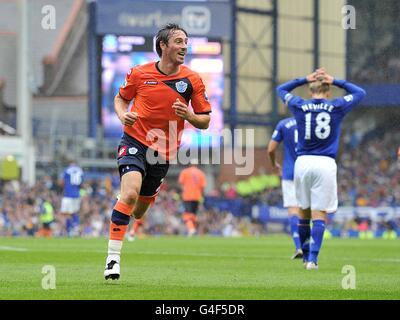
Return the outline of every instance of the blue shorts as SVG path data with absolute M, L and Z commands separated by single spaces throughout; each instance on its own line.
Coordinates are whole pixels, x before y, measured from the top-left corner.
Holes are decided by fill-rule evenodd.
M 157 194 L 160 186 L 169 169 L 169 162 L 163 163 L 150 164 L 146 159 L 146 154 L 148 147 L 132 137 L 124 133 L 118 147 L 118 159 L 117 157 L 119 172 L 121 177 L 126 173 L 132 171 L 139 171 L 142 175 L 142 184 L 140 192 L 140 196 L 150 197 Z

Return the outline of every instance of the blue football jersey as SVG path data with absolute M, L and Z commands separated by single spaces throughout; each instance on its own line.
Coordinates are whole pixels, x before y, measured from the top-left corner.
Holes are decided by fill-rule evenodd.
M 291 117 L 292 118 L 286 118 L 280 121 L 277 125 L 274 131 L 271 139 L 279 143 L 283 141 L 283 154 L 282 177 L 283 180 L 294 180 L 294 163 L 296 159 L 296 146 L 298 138 L 297 126 L 295 118 Z
M 64 197 L 75 198 L 79 198 L 80 196 L 80 187 L 83 181 L 83 173 L 82 169 L 78 166 L 75 165 L 71 165 L 65 169 L 63 177 L 64 181 Z
M 343 88 L 347 91 L 347 95 L 333 100 L 319 99 L 313 99 L 305 100 L 300 97 L 292 95 L 290 91 L 297 87 L 307 83 L 306 77 L 290 81 L 278 87 L 277 90 L 280 97 L 288 106 L 297 121 L 298 134 L 297 155 L 316 155 L 327 156 L 335 159 L 338 150 L 340 134 L 341 123 L 345 115 L 356 105 L 360 102 L 365 95 L 365 91 L 361 88 L 344 80 L 334 80 L 333 85 Z

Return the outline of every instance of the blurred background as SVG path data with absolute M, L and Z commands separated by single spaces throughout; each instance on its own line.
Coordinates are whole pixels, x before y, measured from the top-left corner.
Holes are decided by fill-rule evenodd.
M 82 186 L 79 235 L 86 237 L 107 236 L 110 213 L 120 186 L 116 164 L 116 150 L 121 132 L 121 127 L 113 112 L 113 99 L 131 66 L 158 59 L 153 49 L 153 35 L 167 22 L 177 22 L 189 32 L 190 40 L 186 64 L 202 75 L 213 107 L 212 124 L 205 134 L 187 125 L 183 141 L 185 146 L 209 152 L 209 159 L 229 147 L 229 139 L 222 139 L 221 134 L 238 129 L 254 129 L 254 141 L 247 141 L 254 149 L 254 167 L 248 175 L 238 175 L 236 169 L 242 164 L 226 161 L 208 164 L 204 160 L 200 165 L 207 177 L 207 187 L 199 215 L 199 233 L 226 236 L 241 236 L 288 232 L 287 210 L 282 207 L 280 178 L 273 173 L 265 150 L 278 120 L 291 115 L 277 97 L 274 90 L 279 83 L 308 74 L 318 67 L 325 67 L 333 76 L 355 82 L 367 90 L 367 97 L 348 115 L 343 124 L 338 164 L 339 209 L 329 220 L 327 236 L 373 238 L 400 238 L 400 172 L 397 154 L 400 143 L 400 31 L 400 2 L 396 0 L 245 0 L 218 1 L 38 0 L 0 0 L 0 236 L 37 236 L 41 225 L 42 205 L 46 200 L 54 208 L 53 236 L 65 236 L 59 215 L 62 192 L 62 174 L 70 159 L 75 159 L 84 170 L 85 178 Z M 185 229 L 181 217 L 183 210 L 177 178 L 183 166 L 172 165 L 155 205 L 148 214 L 142 230 L 143 234 L 185 234 Z M 296 94 L 307 96 L 306 88 L 301 88 Z M 334 95 L 344 95 L 338 89 Z

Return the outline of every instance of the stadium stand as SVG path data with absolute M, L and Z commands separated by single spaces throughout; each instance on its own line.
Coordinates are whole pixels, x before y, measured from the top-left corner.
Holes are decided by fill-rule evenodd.
M 88 68 L 85 25 L 88 17 L 83 0 L 58 0 L 56 4 L 57 16 L 57 28 L 51 31 L 40 28 L 41 14 L 34 15 L 30 23 L 32 48 L 30 57 L 32 62 L 32 89 L 34 93 L 32 101 L 33 133 L 35 140 L 39 180 L 31 189 L 17 181 L 1 182 L 0 217 L 0 235 L 34 236 L 40 225 L 38 201 L 49 196 L 57 213 L 61 199 L 61 189 L 58 183 L 58 175 L 69 154 L 78 157 L 85 168 L 93 167 L 92 178 L 85 185 L 81 211 L 82 219 L 81 236 L 102 236 L 107 234 L 108 214 L 114 203 L 119 180 L 112 171 L 115 167 L 114 155 L 115 141 L 94 141 L 87 138 L 88 114 Z M 400 121 L 388 124 L 388 119 L 381 119 L 379 123 L 387 125 L 370 125 L 378 117 L 376 112 L 368 118 L 361 119 L 357 127 L 349 121 L 344 127 L 338 168 L 339 196 L 340 206 L 347 209 L 335 215 L 329 227 L 337 234 L 346 236 L 369 230 L 383 237 L 383 230 L 398 230 L 400 224 L 398 210 L 400 203 L 400 172 L 396 154 L 400 141 L 399 133 L 394 130 Z M 233 168 L 228 165 L 220 168 L 219 176 L 214 187 L 209 189 L 199 216 L 200 234 L 237 235 L 250 235 L 266 233 L 286 228 L 286 214 L 282 208 L 282 197 L 278 177 L 270 175 L 271 171 L 266 159 L 265 150 L 256 150 L 256 175 L 239 180 L 233 173 Z M 399 81 L 398 36 L 397 10 L 392 9 L 393 15 L 384 12 L 386 19 L 379 19 L 385 32 L 379 41 L 372 43 L 377 45 L 374 50 L 366 50 L 362 41 L 353 40 L 351 49 L 353 60 L 349 60 L 351 79 L 357 82 L 395 83 Z M 16 1 L 1 3 L 0 20 L 0 79 L 0 134 L 15 134 L 16 77 L 17 26 L 15 17 L 17 13 Z M 154 234 L 184 234 L 180 215 L 182 209 L 177 190 L 170 180 L 171 186 L 167 188 L 145 222 L 143 232 Z M 29 1 L 30 10 L 39 12 L 49 2 L 45 0 Z M 53 236 L 64 235 L 57 219 L 53 224 Z M 361 27 L 369 21 L 360 19 L 359 32 L 368 32 L 367 28 Z M 363 113 L 373 112 L 369 109 L 356 115 L 362 118 Z M 361 8 L 361 0 L 351 2 Z M 179 168 L 171 168 L 171 173 L 179 173 Z M 357 208 L 368 208 L 358 215 Z M 391 213 L 394 209 L 397 213 L 392 220 Z M 279 228 L 273 229 L 273 223 L 277 223 Z M 381 10 L 389 10 L 382 5 Z M 361 40 L 366 36 L 358 35 Z

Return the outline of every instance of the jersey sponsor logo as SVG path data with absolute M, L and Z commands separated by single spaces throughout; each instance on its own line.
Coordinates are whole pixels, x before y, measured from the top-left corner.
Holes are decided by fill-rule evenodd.
M 158 83 L 158 81 L 144 81 L 144 84 L 149 85 L 157 85 Z
M 129 148 L 128 153 L 133 155 L 137 153 L 138 149 L 134 147 L 130 147 L 132 148 Z
M 180 81 L 175 84 L 175 86 L 176 88 L 179 93 L 184 93 L 186 90 L 188 86 L 188 84 L 187 83 L 183 81 Z
M 127 147 L 125 146 L 124 146 L 120 148 L 118 155 L 120 157 L 126 155 L 127 151 Z

